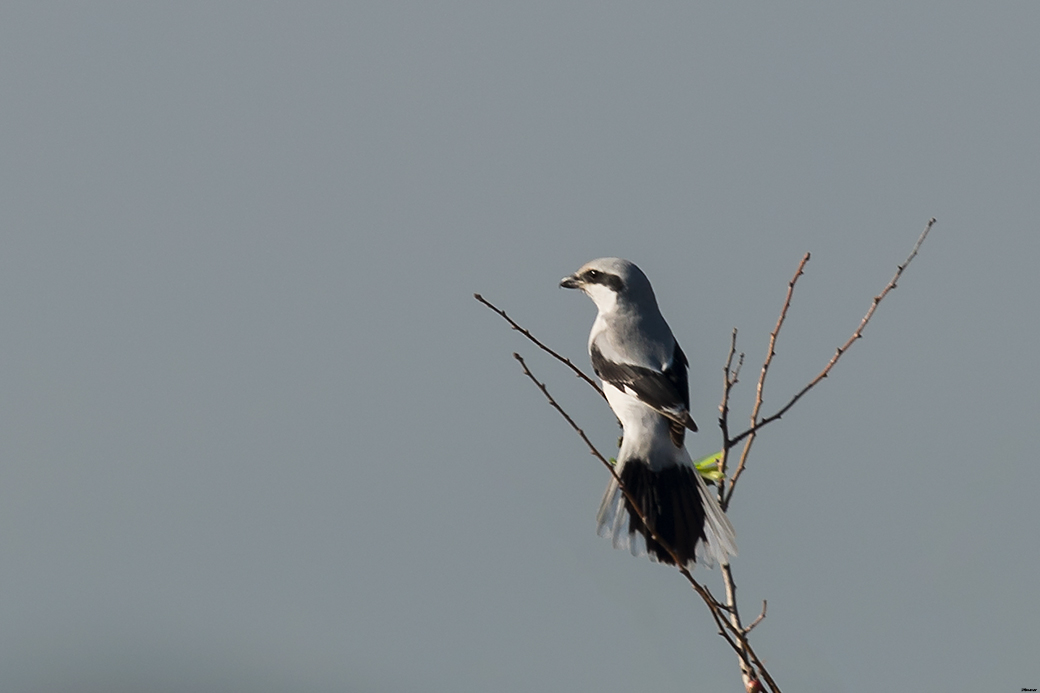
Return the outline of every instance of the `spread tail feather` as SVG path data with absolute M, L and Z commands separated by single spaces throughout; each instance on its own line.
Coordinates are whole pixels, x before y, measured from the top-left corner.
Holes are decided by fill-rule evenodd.
M 706 565 L 729 562 L 729 557 L 736 555 L 734 530 L 698 472 L 693 467 L 678 465 L 655 472 L 640 460 L 628 460 L 620 468 L 619 475 L 625 487 L 637 502 L 659 538 L 668 545 L 683 564 L 691 568 L 698 560 Z M 653 537 L 620 489 L 616 480 L 612 479 L 606 491 L 597 516 L 599 535 L 611 538 L 614 548 L 628 548 L 635 555 L 646 553 L 652 561 L 675 565 L 675 561 L 670 553 Z

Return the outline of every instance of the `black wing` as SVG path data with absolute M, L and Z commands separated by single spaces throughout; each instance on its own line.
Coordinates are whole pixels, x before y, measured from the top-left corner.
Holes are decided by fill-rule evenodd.
M 689 390 L 687 376 L 688 360 L 676 341 L 672 360 L 668 367 L 659 372 L 646 367 L 608 361 L 594 343 L 590 349 L 593 369 L 601 379 L 632 395 L 671 420 L 671 439 L 678 446 L 682 445 L 686 428 L 697 432 L 697 426 L 689 415 Z

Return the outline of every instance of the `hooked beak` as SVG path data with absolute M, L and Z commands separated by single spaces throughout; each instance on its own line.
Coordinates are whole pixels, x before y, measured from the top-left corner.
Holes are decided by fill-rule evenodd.
M 567 288 L 572 289 L 580 288 L 580 283 L 576 276 L 572 275 L 564 278 L 560 281 L 559 286 L 563 288 Z

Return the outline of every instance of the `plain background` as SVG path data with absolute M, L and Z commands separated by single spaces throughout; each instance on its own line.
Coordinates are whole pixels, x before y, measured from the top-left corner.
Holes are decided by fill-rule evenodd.
M 1040 686 L 1037 346 L 1040 242 L 1040 6 L 1035 2 L 890 1 L 887 2 L 372 2 L 4 2 L 0 23 L 0 688 L 14 693 L 104 691 L 740 691 L 737 663 L 678 574 L 613 549 L 593 531 L 606 474 L 521 374 L 510 353 L 517 349 L 605 451 L 617 436 L 611 415 L 594 394 L 470 297 L 479 291 L 583 366 L 593 304 L 556 283 L 592 257 L 622 255 L 644 268 L 691 363 L 696 457 L 718 449 L 717 408 L 731 328 L 749 357 L 734 403 L 736 422 L 745 421 L 768 335 L 799 257 L 811 250 L 765 391 L 768 413 L 811 378 L 848 336 L 932 215 L 940 220 L 920 255 L 833 375 L 758 440 L 731 512 L 741 553 L 734 566 L 747 617 L 767 598 L 770 612 L 752 640 L 784 691 L 1011 691 Z M 716 590 L 718 572 L 697 571 Z

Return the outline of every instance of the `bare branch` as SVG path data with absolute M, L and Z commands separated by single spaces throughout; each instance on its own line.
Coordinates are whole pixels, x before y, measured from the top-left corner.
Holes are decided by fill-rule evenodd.
M 768 352 L 763 364 L 757 386 L 756 399 L 750 419 L 753 428 L 763 402 L 763 395 L 764 385 L 771 362 L 775 354 L 775 345 L 790 306 L 796 284 L 810 258 L 810 253 L 806 252 L 799 264 L 793 277 L 789 282 L 785 300 L 775 327 L 770 336 Z M 729 491 L 721 505 L 726 510 L 732 497 L 736 483 L 744 469 L 755 435 L 751 434 L 747 439 L 737 468 L 729 485 Z M 727 441 L 730 447 L 741 439 Z
M 732 569 L 730 565 L 721 565 L 721 569 L 726 595 L 726 603 L 729 608 L 729 621 L 734 629 L 746 635 L 746 631 L 742 627 L 736 600 L 736 584 L 732 574 Z M 745 687 L 748 687 L 750 681 L 756 678 L 751 662 L 750 656 L 745 646 L 746 642 L 746 637 L 740 640 L 742 647 L 738 652 L 738 662 Z
M 621 481 L 613 466 L 598 450 L 583 431 L 549 393 L 546 386 L 535 377 L 520 354 L 514 352 L 513 356 L 520 364 L 524 373 L 542 392 L 550 403 L 562 416 L 588 447 L 591 454 L 597 458 L 610 472 L 620 485 Z
M 669 553 L 679 571 L 706 604 L 722 636 L 750 670 L 750 662 L 754 662 L 754 667 L 775 693 L 781 693 L 747 641 L 747 634 L 739 625 L 739 619 L 735 624 L 724 616 L 723 611 L 734 613 L 735 605 L 724 605 L 713 596 L 706 586 L 699 583 L 680 560 L 668 543 L 662 540 L 644 514 L 640 505 L 625 486 L 615 468 L 595 447 L 584 432 L 550 394 L 546 386 L 535 377 L 524 360 L 518 353 L 513 353 L 514 358 L 520 363 L 524 373 L 542 392 L 550 404 L 567 422 L 587 446 L 592 454 L 607 468 L 638 517 L 654 539 Z M 729 570 L 728 564 L 722 564 L 723 571 Z
M 738 363 L 735 369 L 733 369 L 732 376 L 731 386 L 736 385 L 739 381 L 739 375 L 744 363 L 745 355 L 742 351 L 739 355 Z M 734 332 L 736 329 L 734 327 Z
M 894 276 L 879 294 L 875 296 L 868 310 L 852 335 L 842 346 L 838 347 L 835 353 L 822 371 L 797 393 L 782 407 L 775 413 L 756 422 L 752 422 L 752 426 L 733 438 L 730 442 L 734 444 L 750 436 L 754 436 L 758 430 L 772 422 L 778 420 L 797 403 L 800 399 L 820 382 L 827 377 L 842 355 L 848 351 L 852 344 L 863 336 L 863 332 L 880 303 L 890 291 L 897 287 L 897 283 L 905 270 L 917 255 L 919 250 L 937 219 L 930 219 L 906 260 L 898 266 Z M 730 495 L 727 500 L 732 497 L 732 484 L 731 482 Z
M 733 362 L 736 352 L 737 332 L 734 328 L 724 371 L 724 388 L 719 419 L 724 445 L 718 468 L 724 475 L 729 450 L 742 440 L 746 440 L 740 461 L 727 489 L 724 478 L 720 483 L 719 497 L 723 510 L 727 508 L 734 492 L 736 483 L 745 468 L 749 452 L 759 429 L 780 418 L 810 390 L 826 377 L 840 358 L 863 333 L 879 304 L 889 292 L 895 288 L 904 271 L 915 257 L 936 220 L 932 218 L 928 223 L 904 263 L 898 266 L 895 275 L 874 300 L 854 333 L 836 352 L 821 372 L 775 413 L 762 419 L 758 418 L 762 407 L 764 384 L 775 353 L 776 342 L 789 310 L 796 284 L 810 258 L 809 252 L 805 254 L 788 286 L 787 294 L 774 330 L 770 333 L 769 348 L 760 373 L 750 427 L 733 438 L 729 437 L 728 418 L 731 389 L 737 384 L 744 359 L 742 352 L 734 369 Z M 748 635 L 766 617 L 767 603 L 764 599 L 761 613 L 747 626 L 742 626 L 736 599 L 736 586 L 729 563 L 720 566 L 726 591 L 726 603 L 718 601 L 706 587 L 697 581 L 668 544 L 661 539 L 643 512 L 642 508 L 622 482 L 615 468 L 596 448 L 583 431 L 549 393 L 547 387 L 535 377 L 519 354 L 514 353 L 525 374 L 542 392 L 549 402 L 580 437 L 590 451 L 608 470 L 618 485 L 633 512 L 639 517 L 651 538 L 660 544 L 671 557 L 679 571 L 706 604 L 720 634 L 737 654 L 745 687 L 749 690 L 762 691 L 764 682 L 770 692 L 781 693 L 748 641 Z M 476 299 L 498 314 L 537 346 L 567 366 L 602 396 L 604 390 L 570 361 L 545 345 L 501 310 L 477 294 L 473 294 Z
M 726 604 L 731 625 L 740 631 L 743 636 L 737 639 L 744 648 L 743 652 L 738 651 L 739 664 L 745 686 L 748 690 L 752 690 L 752 683 L 761 679 L 765 680 L 771 690 L 779 693 L 779 689 L 767 670 L 751 647 L 747 637 L 748 633 L 765 617 L 765 601 L 763 601 L 763 611 L 749 627 L 741 627 L 736 597 L 736 584 L 730 565 L 722 565 L 721 569 L 726 592 Z
M 748 646 L 748 651 L 761 677 L 765 679 L 770 689 L 776 693 L 780 693 L 780 690 L 754 651 Z
M 474 293 L 474 298 L 505 319 L 513 329 L 521 333 L 541 349 L 569 367 L 577 376 L 591 386 L 599 395 L 605 399 L 605 395 L 600 386 L 567 358 L 561 355 L 541 342 L 528 331 L 513 320 L 503 311 L 485 299 L 478 293 Z
M 749 633 L 766 617 L 767 605 L 767 601 L 763 600 L 762 610 L 757 618 L 750 624 L 744 628 L 744 633 Z
M 744 361 L 744 353 L 740 354 L 736 369 L 733 369 L 732 365 L 736 350 L 737 329 L 735 327 L 731 334 L 731 342 L 724 370 L 724 387 L 722 400 L 719 406 L 720 415 L 719 423 L 723 436 L 723 447 L 717 468 L 723 478 L 718 481 L 718 499 L 721 504 L 724 499 L 726 486 L 725 482 L 726 468 L 730 446 L 728 420 L 730 395 L 732 387 L 736 385 L 739 380 L 739 374 Z
M 790 306 L 797 280 L 804 274 L 804 269 L 811 256 L 810 252 L 806 252 L 799 264 L 793 277 L 789 282 L 785 300 L 775 327 L 770 336 L 768 353 L 763 363 L 757 387 L 756 401 L 752 418 L 755 419 L 763 401 L 763 393 L 764 383 L 772 360 L 775 355 L 775 349 L 776 341 L 781 330 Z

